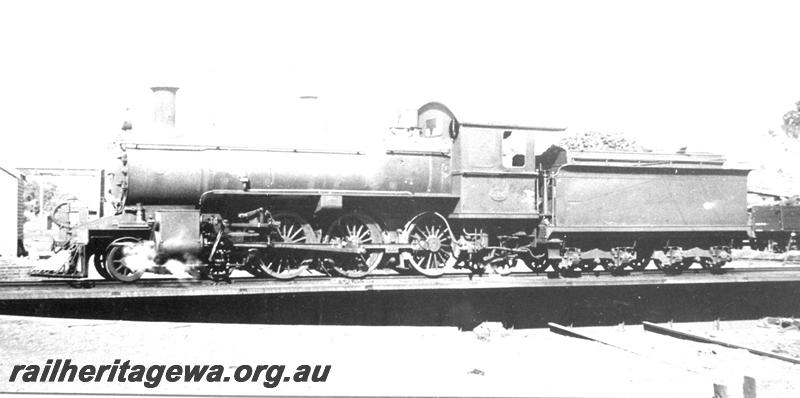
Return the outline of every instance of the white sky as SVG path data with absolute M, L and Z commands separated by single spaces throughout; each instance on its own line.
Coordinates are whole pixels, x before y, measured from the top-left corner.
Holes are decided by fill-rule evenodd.
M 7 1 L 0 3 L 0 129 L 5 139 L 0 151 L 0 163 L 15 167 L 52 166 L 56 159 L 67 159 L 65 166 L 92 166 L 96 151 L 119 131 L 126 107 L 132 107 L 137 121 L 151 118 L 151 85 L 179 85 L 177 119 L 182 130 L 201 129 L 213 125 L 223 139 L 233 133 L 268 136 L 272 119 L 283 116 L 280 104 L 290 103 L 302 94 L 319 95 L 343 119 L 353 124 L 402 109 L 415 108 L 431 100 L 452 101 L 469 108 L 540 124 L 625 133 L 656 146 L 725 152 L 734 147 L 746 147 L 754 137 L 780 125 L 782 116 L 800 97 L 800 2 L 709 2 L 565 1 L 529 2 L 397 1 L 167 2 Z

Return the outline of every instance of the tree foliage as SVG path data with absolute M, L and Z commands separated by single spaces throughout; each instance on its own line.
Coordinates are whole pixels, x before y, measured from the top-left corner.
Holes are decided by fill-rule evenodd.
M 570 135 L 562 139 L 559 143 L 560 146 L 569 150 L 586 151 L 598 150 L 601 151 L 642 151 L 643 149 L 635 140 L 620 133 L 609 133 L 603 132 L 589 131 Z
M 38 216 L 42 210 L 49 214 L 59 204 L 58 201 L 59 193 L 58 186 L 50 182 L 29 181 L 25 183 L 23 190 L 24 209 L 26 214 L 30 214 Z M 40 209 L 39 204 L 39 197 L 40 189 L 43 189 L 43 199 L 44 209 Z
M 783 117 L 783 123 L 782 128 L 786 135 L 791 138 L 798 139 L 800 136 L 800 101 L 796 102 L 797 109 L 785 113 Z

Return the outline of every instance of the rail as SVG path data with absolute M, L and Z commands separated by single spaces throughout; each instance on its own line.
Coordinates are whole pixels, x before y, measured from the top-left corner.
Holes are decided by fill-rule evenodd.
M 653 323 L 644 321 L 643 326 L 645 331 L 656 333 L 675 338 L 703 343 L 719 345 L 727 348 L 742 349 L 756 355 L 767 357 L 796 364 L 800 364 L 800 359 L 779 354 L 741 345 L 728 342 L 718 339 L 711 338 L 683 331 L 676 330 Z
M 0 300 L 77 299 L 137 297 L 261 295 L 292 294 L 309 294 L 339 292 L 460 290 L 483 289 L 539 289 L 573 287 L 596 287 L 650 285 L 675 285 L 733 283 L 800 283 L 800 267 L 776 267 L 753 269 L 730 269 L 721 275 L 697 270 L 674 276 L 655 270 L 647 270 L 624 276 L 617 276 L 604 271 L 585 273 L 582 277 L 562 278 L 554 273 L 514 273 L 504 276 L 495 274 L 473 275 L 468 273 L 448 274 L 435 278 L 413 275 L 402 275 L 395 273 L 373 274 L 361 279 L 333 278 L 320 273 L 298 277 L 292 280 L 260 279 L 251 277 L 231 278 L 231 283 L 185 278 L 146 278 L 130 284 L 96 279 L 70 280 L 22 281 L 0 283 Z

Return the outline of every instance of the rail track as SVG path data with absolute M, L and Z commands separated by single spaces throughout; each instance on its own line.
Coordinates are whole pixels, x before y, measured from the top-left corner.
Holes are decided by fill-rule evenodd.
M 247 277 L 234 277 L 228 282 L 215 282 L 208 280 L 154 277 L 141 279 L 135 283 L 126 284 L 100 279 L 56 279 L 0 282 L 0 300 L 68 299 L 226 295 L 248 295 L 373 291 L 390 291 L 480 289 L 500 289 L 655 285 L 706 284 L 721 283 L 800 282 L 800 265 L 784 266 L 727 268 L 721 273 L 712 273 L 705 270 L 690 269 L 678 275 L 668 275 L 659 270 L 636 271 L 621 275 L 603 271 L 584 272 L 565 277 L 553 272 L 547 273 L 514 273 L 504 276 L 493 274 L 476 275 L 470 274 L 447 274 L 437 278 L 393 273 L 376 274 L 360 279 L 334 278 L 321 274 L 304 276 L 288 281 Z
M 799 357 L 776 353 L 764 348 L 751 346 L 688 330 L 685 325 L 661 324 L 644 321 L 640 327 L 636 325 L 613 327 L 571 327 L 549 322 L 548 327 L 551 332 L 568 338 L 575 338 L 589 341 L 623 351 L 653 363 L 657 363 L 707 378 L 713 382 L 713 392 L 715 397 L 726 398 L 730 396 L 753 398 L 757 396 L 756 391 L 757 384 L 771 388 L 786 388 L 786 383 L 791 384 L 794 380 L 786 380 L 786 375 L 795 375 L 800 361 Z
M 730 342 L 717 338 L 712 338 L 704 336 L 700 334 L 674 329 L 670 326 L 646 321 L 642 323 L 643 331 L 666 336 L 677 339 L 685 340 L 693 342 L 716 345 L 731 349 L 744 350 L 752 354 L 790 363 L 800 365 L 800 358 L 779 354 L 761 349 Z M 631 352 L 638 353 L 637 349 L 620 345 L 612 340 L 607 339 L 575 328 L 568 327 L 554 323 L 549 323 L 548 326 L 551 332 L 569 337 L 584 339 L 593 341 L 625 350 Z

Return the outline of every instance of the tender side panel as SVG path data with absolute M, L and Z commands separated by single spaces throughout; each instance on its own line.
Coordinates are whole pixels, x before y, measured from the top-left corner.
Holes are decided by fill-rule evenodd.
M 800 206 L 782 206 L 783 226 L 784 230 L 789 231 L 800 231 Z
M 712 170 L 663 168 L 629 168 L 564 166 L 558 173 L 556 179 L 555 212 L 555 230 L 574 231 L 747 231 L 746 195 L 747 171 L 723 169 Z
M 757 232 L 764 231 L 782 231 L 781 210 L 778 206 L 754 206 L 751 210 L 754 230 Z

